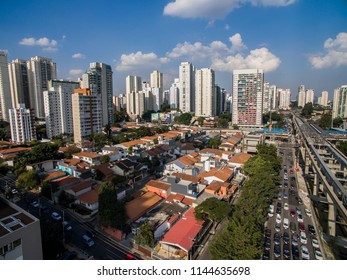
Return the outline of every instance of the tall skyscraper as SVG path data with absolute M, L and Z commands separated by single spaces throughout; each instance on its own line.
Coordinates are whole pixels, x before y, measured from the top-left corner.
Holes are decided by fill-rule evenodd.
M 343 119 L 347 118 L 347 85 L 342 85 L 342 86 L 334 90 L 333 109 L 333 119 L 339 117 L 340 117 Z
M 171 86 L 169 92 L 170 90 L 170 95 L 169 100 L 170 108 L 178 109 L 179 107 L 179 79 L 177 78 L 175 78 L 174 81 Z
M 268 113 L 271 109 L 271 95 L 270 84 L 269 82 L 265 82 L 264 85 L 263 106 L 263 112 L 264 114 Z
M 278 94 L 279 105 L 278 107 L 279 109 L 288 110 L 290 109 L 291 98 L 291 94 L 290 89 L 284 89 L 280 88 L 277 90 Z
M 221 114 L 226 111 L 226 90 L 217 85 L 215 85 L 215 104 L 216 102 L 215 109 L 215 115 L 217 116 Z
M 142 81 L 141 77 L 135 76 L 127 76 L 126 79 L 126 110 L 130 117 L 132 117 L 136 114 L 136 110 L 135 93 L 142 90 Z
M 306 97 L 305 104 L 310 103 L 312 103 L 313 106 L 314 102 L 314 90 L 312 89 L 307 89 L 306 92 Z
M 9 75 L 8 66 L 7 53 L 4 51 L 0 51 L 0 116 L 1 120 L 8 121 L 9 121 L 9 109 L 12 108 L 11 92 L 10 87 Z
M 163 94 L 164 89 L 163 88 L 163 73 L 158 72 L 160 71 L 154 70 L 150 75 L 150 87 L 153 88 L 159 88 L 160 93 Z
M 328 106 L 328 91 L 322 91 L 322 93 L 321 97 L 318 98 L 318 104 L 322 106 Z
M 113 103 L 115 107 L 115 110 L 120 111 L 122 109 L 126 109 L 126 96 L 123 94 L 119 94 L 119 96 L 114 96 L 113 99 Z
M 52 60 L 48 58 L 40 57 L 36 56 L 27 61 L 28 75 L 29 88 L 30 100 L 30 106 L 34 109 L 36 118 L 44 118 L 44 110 L 43 91 L 49 90 L 48 83 L 49 80 L 53 80 L 57 78 L 56 64 Z
M 204 68 L 196 71 L 195 76 L 195 116 L 203 116 L 210 117 L 215 115 L 216 98 L 215 85 L 215 74 L 213 70 L 209 68 Z
M 11 140 L 13 143 L 20 144 L 28 143 L 36 139 L 36 135 L 35 120 L 34 110 L 26 108 L 24 104 L 18 104 L 17 108 L 9 109 L 9 119 L 11 131 Z
M 73 133 L 73 124 L 72 101 L 72 95 L 74 92 L 74 90 L 79 88 L 79 83 L 75 82 L 56 80 L 50 80 L 49 85 L 50 91 L 44 91 L 44 104 L 46 127 L 47 137 L 51 139 L 64 133 L 71 134 Z
M 306 103 L 306 94 L 305 87 L 304 85 L 300 85 L 298 91 L 298 95 L 297 99 L 298 103 L 298 107 L 302 107 L 303 108 Z
M 13 108 L 17 108 L 19 104 L 25 104 L 25 108 L 31 108 L 30 101 L 29 91 L 28 70 L 27 65 L 27 61 L 25 60 L 16 59 L 9 63 L 9 75 L 11 88 L 11 92 L 12 104 Z
M 278 107 L 277 89 L 277 86 L 275 85 L 271 85 L 270 88 L 271 103 L 270 110 L 276 110 Z
M 242 70 L 233 70 L 233 102 L 232 123 L 239 126 L 252 127 L 262 127 L 263 95 L 264 73 L 262 69 L 246 69 Z
M 179 108 L 183 113 L 190 112 L 195 112 L 195 69 L 193 65 L 191 63 L 187 62 L 182 62 L 180 66 L 179 67 L 179 84 L 180 82 L 179 91 L 179 95 L 180 93 L 179 100 Z
M 82 76 L 82 88 L 90 88 L 93 95 L 100 95 L 101 99 L 102 119 L 102 125 L 104 126 L 107 124 L 113 125 L 114 121 L 113 91 L 113 81 L 112 74 L 113 74 L 111 66 L 106 64 L 97 62 L 90 63 L 89 71 Z
M 101 96 L 99 95 L 93 95 L 90 89 L 75 89 L 72 98 L 73 125 L 74 133 L 74 142 L 77 144 L 81 144 L 83 139 L 97 133 L 102 133 L 102 114 L 100 106 L 99 107 Z

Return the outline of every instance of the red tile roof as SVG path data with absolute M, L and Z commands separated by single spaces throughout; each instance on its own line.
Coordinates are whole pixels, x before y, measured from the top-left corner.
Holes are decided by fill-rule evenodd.
M 198 177 L 183 173 L 172 173 L 172 176 L 175 176 L 177 178 L 184 179 L 182 180 L 190 181 L 196 184 L 197 183 L 199 182 L 199 178 Z
M 244 153 L 238 153 L 240 154 L 236 154 L 230 158 L 228 162 L 232 163 L 243 164 L 247 162 L 252 156 L 250 154 Z
M 98 194 L 99 196 L 98 189 L 100 187 L 96 187 L 98 188 L 93 189 L 90 191 L 76 197 L 76 199 L 82 202 L 84 202 L 90 204 L 94 204 L 98 202 Z
M 158 181 L 154 180 L 149 180 L 151 181 L 147 182 L 145 186 L 147 187 L 151 187 L 167 191 L 171 186 L 172 185 L 168 184 Z
M 102 156 L 101 155 L 96 153 L 90 152 L 82 152 L 78 153 L 72 155 L 74 156 L 81 157 L 93 158 L 97 158 Z
M 197 236 L 201 229 L 202 229 L 203 221 L 197 220 L 194 215 L 194 208 L 190 208 L 178 222 L 174 224 L 170 230 L 163 236 L 162 242 L 177 246 L 186 251 L 189 251 L 194 243 L 193 239 Z

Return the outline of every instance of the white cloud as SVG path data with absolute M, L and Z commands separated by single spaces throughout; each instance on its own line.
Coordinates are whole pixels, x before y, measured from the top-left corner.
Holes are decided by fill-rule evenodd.
M 72 57 L 72 58 L 79 59 L 83 59 L 87 57 L 83 54 L 81 53 L 75 53 L 77 54 L 73 54 Z
M 347 65 L 347 33 L 342 32 L 337 35 L 335 39 L 329 38 L 324 42 L 325 53 L 323 54 L 312 55 L 309 57 L 309 61 L 314 68 L 319 69 L 331 67 L 336 67 L 340 66 Z
M 166 15 L 175 16 L 185 18 L 199 18 L 218 19 L 222 19 L 232 11 L 240 7 L 248 4 L 252 4 L 254 6 L 272 6 L 276 7 L 287 6 L 297 2 L 297 0 L 216 0 L 174 0 L 166 5 L 163 12 L 165 16 Z
M 222 71 L 231 72 L 236 69 L 258 68 L 262 69 L 266 72 L 270 72 L 275 70 L 280 66 L 281 60 L 273 54 L 266 48 L 262 48 L 258 49 L 250 50 L 250 53 L 246 56 L 240 53 L 233 55 L 228 56 L 224 58 L 218 58 L 212 61 L 212 68 L 218 71 Z
M 51 40 L 46 37 L 41 37 L 43 38 L 36 39 L 32 37 L 28 38 L 23 38 L 19 43 L 20 45 L 33 46 L 50 47 L 54 47 L 58 44 L 56 40 Z
M 231 49 L 233 50 L 231 51 L 240 51 L 247 48 L 244 44 L 242 40 L 241 35 L 238 33 L 236 33 L 236 34 L 229 38 L 229 42 L 230 41 L 232 45 Z
M 83 74 L 85 72 L 81 69 L 71 69 L 70 71 L 69 69 L 69 74 L 73 76 L 79 76 Z
M 135 53 L 125 54 L 121 55 L 121 62 L 116 66 L 116 70 L 121 72 L 124 71 L 129 71 L 137 69 L 152 68 L 158 68 L 159 66 L 168 62 L 168 58 L 162 58 L 158 57 L 155 53 L 151 52 L 152 53 L 143 53 L 139 51 Z

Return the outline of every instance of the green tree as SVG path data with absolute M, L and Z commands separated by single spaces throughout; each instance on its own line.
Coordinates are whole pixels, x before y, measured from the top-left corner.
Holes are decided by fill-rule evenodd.
M 111 227 L 119 229 L 123 229 L 123 228 L 127 221 L 127 217 L 125 208 L 124 203 L 117 200 L 117 188 L 110 182 L 105 182 L 100 185 L 99 192 L 98 200 L 99 204 L 99 221 L 102 226 Z
M 110 161 L 110 157 L 107 155 L 103 155 L 100 160 L 101 163 L 109 163 Z
M 226 201 L 221 201 L 216 198 L 209 198 L 203 202 L 196 207 L 195 210 L 195 217 L 200 220 L 211 220 L 216 223 L 218 223 L 230 215 L 232 209 L 229 203 L 225 202 Z
M 301 113 L 303 117 L 308 118 L 310 118 L 313 112 L 314 108 L 313 109 L 313 104 L 310 102 L 306 104 L 305 105 L 303 108 Z
M 235 130 L 239 129 L 238 125 L 237 124 L 233 124 L 232 126 L 234 130 L 235 128 Z
M 227 128 L 229 125 L 229 121 L 227 119 L 223 118 L 218 118 L 217 125 L 218 127 Z
M 70 159 L 70 157 L 71 159 L 73 154 L 81 152 L 81 149 L 74 145 L 70 146 L 69 145 L 66 149 L 65 153 L 64 154 L 65 157 Z
M 154 245 L 155 240 L 154 235 L 154 231 L 152 226 L 148 220 L 146 220 L 139 228 L 139 229 L 135 238 L 136 243 L 142 245 L 147 246 L 152 248 Z
M 196 120 L 199 126 L 203 125 L 205 118 L 206 117 L 201 116 L 196 119 Z
M 153 110 L 146 110 L 142 113 L 141 118 L 142 119 L 148 122 L 151 122 L 151 114 L 156 112 Z
M 30 171 L 28 171 L 21 174 L 19 176 L 16 181 L 16 187 L 19 188 L 24 188 L 28 190 L 32 190 L 38 188 L 39 184 L 39 177 L 36 171 L 34 170 Z
M 343 141 L 338 141 L 337 145 L 336 143 L 336 148 L 342 152 L 346 157 L 347 155 L 347 142 Z
M 222 141 L 221 142 L 220 138 L 216 137 L 211 139 L 208 142 L 208 147 L 211 148 L 217 148 L 221 145 Z
M 190 125 L 192 117 L 192 114 L 188 113 L 184 113 L 179 116 L 176 116 L 174 120 L 175 122 L 186 125 Z
M 323 129 L 326 130 L 324 129 L 329 129 L 331 128 L 332 118 L 331 114 L 327 114 L 325 112 L 317 122 L 318 126 L 319 126 Z
M 343 119 L 339 116 L 333 119 L 333 127 L 340 127 L 343 123 Z

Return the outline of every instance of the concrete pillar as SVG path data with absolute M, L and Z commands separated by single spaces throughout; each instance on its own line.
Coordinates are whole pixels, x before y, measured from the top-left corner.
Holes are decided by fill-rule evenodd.
M 318 176 L 318 175 L 316 172 L 314 175 L 313 191 L 313 195 L 316 196 L 318 195 L 319 186 L 320 182 Z
M 331 198 L 327 192 L 327 199 L 329 204 L 328 211 L 328 231 L 329 235 L 334 236 L 336 236 L 336 209 Z
M 310 161 L 309 157 L 309 153 L 306 149 L 305 151 L 305 155 L 304 157 L 305 165 L 304 173 L 306 176 L 309 172 Z

